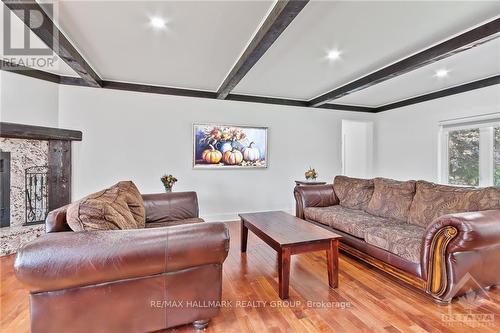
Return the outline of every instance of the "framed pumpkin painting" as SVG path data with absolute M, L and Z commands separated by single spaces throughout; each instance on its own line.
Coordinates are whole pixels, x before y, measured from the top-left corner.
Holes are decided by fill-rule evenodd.
M 205 124 L 193 124 L 193 140 L 194 144 L 193 155 L 193 168 L 200 168 L 219 169 L 234 168 L 266 168 L 268 163 L 267 140 L 267 127 L 261 127 L 240 126 L 228 125 Z

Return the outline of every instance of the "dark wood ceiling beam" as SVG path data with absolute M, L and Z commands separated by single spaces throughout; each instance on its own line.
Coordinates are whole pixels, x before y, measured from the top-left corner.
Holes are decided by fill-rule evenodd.
M 4 61 L 5 60 L 0 60 L 0 70 L 6 71 L 30 77 L 47 81 L 55 83 L 60 83 L 60 77 L 59 75 L 23 66 Z
M 226 99 L 227 100 L 258 103 L 271 104 L 291 106 L 307 107 L 307 101 L 296 100 L 280 98 L 266 97 L 246 95 L 234 94 L 229 94 Z
M 324 104 L 322 105 L 317 107 L 317 108 L 321 108 L 335 110 L 349 111 L 362 112 L 375 112 L 376 108 L 372 107 L 362 106 L 353 105 L 335 104 Z
M 316 107 L 320 106 L 331 101 L 372 86 L 387 80 L 430 64 L 437 61 L 472 48 L 498 37 L 500 30 L 500 17 L 480 26 L 422 51 L 356 80 L 333 90 L 313 99 L 308 102 L 309 106 Z
M 434 92 L 377 107 L 369 107 L 339 104 L 324 104 L 316 108 L 346 111 L 375 113 L 389 110 L 444 97 L 486 87 L 493 85 L 500 84 L 500 75 L 495 76 Z M 152 93 L 170 95 L 214 99 L 216 98 L 216 93 L 203 91 L 175 88 L 108 81 L 103 81 L 103 88 L 136 92 Z M 6 71 L 60 84 L 89 87 L 82 78 L 62 76 L 12 64 L 0 62 L 2 65 L 0 69 Z M 306 107 L 313 109 L 308 105 L 307 101 L 278 98 L 234 94 L 230 94 L 226 100 L 289 106 Z
M 225 99 L 235 87 L 258 61 L 273 44 L 288 26 L 302 10 L 310 0 L 279 0 L 275 5 L 241 56 L 238 60 L 217 91 L 217 99 Z
M 147 85 L 120 82 L 110 81 L 103 81 L 103 88 L 109 89 L 131 91 L 149 93 L 169 95 L 189 97 L 205 98 L 209 98 L 213 99 L 217 96 L 215 92 L 177 88 Z
M 494 85 L 500 84 L 500 75 L 496 75 L 488 78 L 482 79 L 468 83 L 426 94 L 407 99 L 400 101 L 388 104 L 372 109 L 376 113 L 394 109 L 423 102 L 432 100 L 444 97 L 462 93 L 473 90 L 483 88 Z
M 36 35 L 82 78 L 88 86 L 97 87 L 102 87 L 102 80 L 95 72 L 71 43 L 57 27 L 41 6 L 34 0 L 2 0 L 9 9 L 24 22 L 27 27 Z M 42 17 L 42 21 L 35 15 L 25 15 L 30 10 L 34 10 L 38 11 Z

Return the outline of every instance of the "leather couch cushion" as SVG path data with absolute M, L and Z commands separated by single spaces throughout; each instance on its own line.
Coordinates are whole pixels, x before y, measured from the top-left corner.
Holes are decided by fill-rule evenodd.
M 390 220 L 383 218 L 371 215 L 361 210 L 356 210 L 347 208 L 338 205 L 325 207 L 307 207 L 304 212 L 306 219 L 321 223 L 342 231 L 359 238 L 364 238 L 365 232 L 366 229 L 375 226 L 380 227 L 390 222 Z
M 369 214 L 396 220 L 403 222 L 407 222 L 410 207 L 415 194 L 416 182 L 412 180 L 408 181 L 399 181 L 382 178 L 374 178 L 374 191 L 370 201 L 366 210 Z
M 334 190 L 336 195 L 339 199 L 340 205 L 347 208 L 364 210 L 366 209 L 374 191 L 374 183 L 373 179 L 364 179 L 352 178 L 344 176 L 336 176 L 334 180 Z
M 68 206 L 66 216 L 69 227 L 74 231 L 101 230 L 136 229 L 145 227 L 145 212 L 142 198 L 136 186 L 130 181 L 123 181 L 109 188 L 90 195 Z
M 425 232 L 425 228 L 418 226 L 399 222 L 394 222 L 381 226 L 366 228 L 364 238 L 367 243 L 383 249 L 414 263 L 419 263 L 421 260 L 421 247 L 423 236 Z
M 196 192 L 169 192 L 171 193 L 149 194 L 141 195 L 144 202 L 144 206 L 146 213 L 146 223 L 160 223 L 184 220 L 194 218 L 198 218 L 199 214 L 198 207 L 198 201 Z
M 418 181 L 416 185 L 416 193 L 409 212 L 409 223 L 422 226 L 426 226 L 439 217 L 446 214 L 496 209 L 500 209 L 500 187 L 477 188 L 449 186 L 436 184 L 424 181 Z
M 190 219 L 161 222 L 150 222 L 146 223 L 145 227 L 148 228 L 168 227 L 172 226 L 188 224 L 205 222 L 204 221 L 204 220 L 200 218 L 188 218 Z

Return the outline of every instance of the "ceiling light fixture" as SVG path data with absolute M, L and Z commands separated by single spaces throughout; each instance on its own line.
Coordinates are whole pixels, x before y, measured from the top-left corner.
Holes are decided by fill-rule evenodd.
M 438 78 L 444 78 L 448 76 L 449 72 L 449 70 L 445 69 L 439 69 L 438 71 L 437 69 L 434 76 Z
M 158 17 L 152 17 L 150 20 L 150 25 L 155 28 L 158 29 L 164 29 L 166 26 L 166 20 L 162 18 Z
M 339 50 L 335 49 L 328 51 L 327 56 L 327 58 L 331 60 L 335 60 L 340 58 L 341 52 Z

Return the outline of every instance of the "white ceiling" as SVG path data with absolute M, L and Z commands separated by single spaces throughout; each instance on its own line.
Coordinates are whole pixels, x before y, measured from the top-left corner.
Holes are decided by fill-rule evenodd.
M 54 19 L 64 33 L 101 77 L 107 80 L 216 91 L 237 60 L 272 7 L 274 1 L 102 1 L 60 0 L 56 2 Z M 312 0 L 236 87 L 232 93 L 306 100 L 313 98 L 455 35 L 500 16 L 500 1 L 319 1 Z M 371 106 L 377 106 L 482 78 L 500 73 L 500 43 L 499 39 L 334 101 L 331 103 Z M 16 44 L 23 45 L 23 23 L 14 15 L 13 39 Z M 167 30 L 156 31 L 148 25 L 151 16 L 161 16 L 167 20 Z M 72 69 L 59 60 L 50 71 L 60 75 L 76 76 Z M 449 78 L 438 81 L 433 75 L 435 70 L 443 67 L 451 70 Z M 326 59 L 327 51 L 336 47 L 342 52 L 341 59 L 334 61 Z M 41 45 L 41 41 L 32 34 L 32 40 Z
M 323 2 L 314 1 L 309 3 L 274 44 L 238 85 L 234 91 L 236 93 L 308 100 L 430 46 L 451 36 L 500 14 L 500 2 L 465 1 L 461 2 L 445 1 L 441 2 L 429 1 L 410 2 L 406 1 L 394 2 Z M 330 48 L 337 48 L 343 52 L 339 61 L 330 62 L 325 56 Z
M 379 106 L 423 94 L 444 89 L 446 88 L 500 74 L 500 38 L 497 39 L 429 65 L 407 73 L 398 77 L 388 80 L 368 88 L 343 97 L 334 101 L 334 103 L 343 104 L 349 104 L 367 106 Z M 439 78 L 435 77 L 435 72 L 439 69 L 444 69 L 449 70 L 449 75 L 445 78 Z
M 62 29 L 78 46 L 84 55 L 104 79 L 110 80 L 177 87 L 206 90 L 217 90 L 219 86 L 244 49 L 272 5 L 271 1 L 93 1 L 60 1 L 59 6 L 59 22 Z M 163 31 L 156 31 L 149 26 L 150 16 L 159 16 L 167 19 L 167 29 Z

